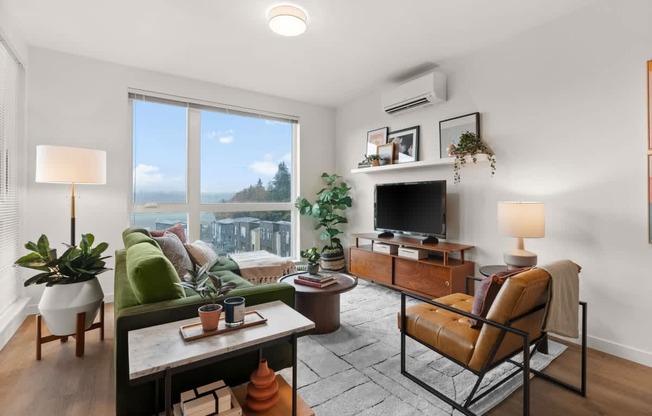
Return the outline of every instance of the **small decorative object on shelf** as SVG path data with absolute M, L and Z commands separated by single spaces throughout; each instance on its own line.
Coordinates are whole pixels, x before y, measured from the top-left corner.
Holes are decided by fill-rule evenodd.
M 222 380 L 190 390 L 181 393 L 179 406 L 183 416 L 204 415 L 216 415 L 241 416 L 242 412 L 230 389 Z
M 279 387 L 275 372 L 268 367 L 267 360 L 263 359 L 259 361 L 259 367 L 251 373 L 250 382 L 247 387 L 247 392 L 246 403 L 248 408 L 256 412 L 263 413 L 267 411 L 276 404 L 279 399 L 278 391 Z
M 307 259 L 308 263 L 307 271 L 312 275 L 316 275 L 319 270 L 319 261 L 321 257 L 317 247 L 313 247 L 307 250 L 300 252 L 300 256 Z
M 223 284 L 219 276 L 209 271 L 210 263 L 207 263 L 197 271 L 188 269 L 189 276 L 185 277 L 183 282 L 177 284 L 185 288 L 192 290 L 201 296 L 205 304 L 198 308 L 198 312 L 202 325 L 203 331 L 214 331 L 217 329 L 222 309 L 221 305 L 217 304 L 217 297 L 222 296 L 226 294 L 235 287 L 235 283 L 229 282 Z
M 460 170 L 466 163 L 466 157 L 470 156 L 474 164 L 477 162 L 477 154 L 485 154 L 490 162 L 491 172 L 492 177 L 495 173 L 496 167 L 496 160 L 493 151 L 474 133 L 467 131 L 465 131 L 460 137 L 458 144 L 450 144 L 447 148 L 448 154 L 455 157 L 454 168 L 454 183 L 459 184 L 461 179 L 460 174 Z

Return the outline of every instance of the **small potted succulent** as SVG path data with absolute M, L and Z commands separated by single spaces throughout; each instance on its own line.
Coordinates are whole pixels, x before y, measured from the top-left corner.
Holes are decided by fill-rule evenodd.
M 107 250 L 108 244 L 104 242 L 100 243 L 93 247 L 95 239 L 93 234 L 83 234 L 79 246 L 64 245 L 68 248 L 59 258 L 55 249 L 51 249 L 49 241 L 46 235 L 41 235 L 36 243 L 29 241 L 24 247 L 31 252 L 15 260 L 15 265 L 40 271 L 39 273 L 26 280 L 24 286 L 35 284 L 45 284 L 45 289 L 38 305 L 39 311 L 43 316 L 51 334 L 59 336 L 67 336 L 76 332 L 76 314 L 85 312 L 85 330 L 91 326 L 104 297 L 102 289 L 97 276 L 109 270 L 104 260 L 111 256 L 102 256 L 103 252 Z
M 466 156 L 471 156 L 472 162 L 477 163 L 477 154 L 485 154 L 490 162 L 491 173 L 492 177 L 495 173 L 496 167 L 496 162 L 495 155 L 491 149 L 474 133 L 465 130 L 462 134 L 457 145 L 453 144 L 449 145 L 447 149 L 449 156 L 455 156 L 454 167 L 454 183 L 456 184 L 460 183 L 460 170 L 466 163 Z
M 191 290 L 200 295 L 204 301 L 205 304 L 198 308 L 198 312 L 202 326 L 204 331 L 213 331 L 217 329 L 223 306 L 217 303 L 217 298 L 227 294 L 231 289 L 235 288 L 235 283 L 232 282 L 222 283 L 221 278 L 209 270 L 211 265 L 208 262 L 197 271 L 188 269 L 188 276 L 185 277 L 183 282 L 177 284 L 183 287 Z
M 318 274 L 320 257 L 322 257 L 318 251 L 317 247 L 313 247 L 307 250 L 300 252 L 301 257 L 306 259 L 308 262 L 308 273 L 314 275 Z
M 379 166 L 380 162 L 380 158 L 379 155 L 375 154 L 371 154 L 366 156 L 366 161 L 368 161 L 371 165 L 372 166 Z

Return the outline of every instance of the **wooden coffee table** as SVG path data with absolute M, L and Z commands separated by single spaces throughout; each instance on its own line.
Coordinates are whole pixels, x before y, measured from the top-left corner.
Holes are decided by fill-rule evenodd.
M 340 294 L 353 289 L 357 284 L 357 278 L 344 273 L 330 272 L 322 272 L 320 274 L 332 273 L 338 283 L 322 288 L 316 288 L 294 283 L 295 278 L 305 272 L 290 274 L 279 279 L 279 282 L 284 282 L 292 284 L 296 290 L 296 301 L 295 306 L 297 311 L 315 323 L 315 328 L 311 333 L 318 334 L 332 333 L 340 327 Z

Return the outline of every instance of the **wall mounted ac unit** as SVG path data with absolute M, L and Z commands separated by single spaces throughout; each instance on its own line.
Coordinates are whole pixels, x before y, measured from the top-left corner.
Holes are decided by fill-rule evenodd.
M 403 83 L 384 93 L 382 97 L 382 103 L 384 111 L 389 114 L 395 114 L 409 110 L 419 108 L 426 106 L 439 104 L 446 101 L 446 76 L 443 72 L 434 71 Z

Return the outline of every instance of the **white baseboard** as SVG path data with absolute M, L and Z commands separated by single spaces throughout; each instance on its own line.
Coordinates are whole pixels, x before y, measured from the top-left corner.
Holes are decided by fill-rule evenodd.
M 587 346 L 593 349 L 612 355 L 640 364 L 650 367 L 652 367 L 652 352 L 645 351 L 603 339 L 591 336 L 587 336 Z M 565 341 L 579 345 L 581 344 L 581 337 L 576 339 L 564 337 L 556 334 L 551 334 L 552 337 L 561 339 Z
M 27 308 L 28 298 L 19 298 L 7 308 L 7 309 L 0 317 L 0 349 L 1 351 L 13 336 L 25 319 L 27 315 Z

